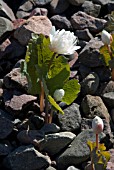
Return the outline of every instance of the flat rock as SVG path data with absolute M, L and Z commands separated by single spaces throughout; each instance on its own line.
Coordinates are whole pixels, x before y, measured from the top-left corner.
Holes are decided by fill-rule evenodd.
M 97 33 L 98 33 L 103 30 L 104 27 L 106 23 L 106 20 L 97 18 L 94 17 L 85 13 L 85 12 L 80 11 L 74 14 L 73 15 L 71 18 L 71 24 L 74 29 L 78 30 L 82 30 L 88 28 L 90 32 Z
M 91 33 L 90 33 L 88 29 L 83 29 L 85 30 L 76 30 L 75 33 L 78 38 L 82 40 L 88 41 L 92 39 L 93 37 Z
M 73 131 L 71 132 L 76 131 L 78 131 L 80 127 L 81 121 L 81 116 L 79 108 L 79 105 L 75 103 L 73 103 L 73 104 L 69 106 L 65 109 L 63 110 L 64 112 L 63 116 L 62 114 L 60 114 L 58 115 L 58 119 L 60 126 L 63 131 Z
M 27 145 L 29 146 L 21 146 L 16 149 L 5 158 L 4 162 L 5 166 L 13 170 L 29 170 L 27 169 L 32 170 L 40 170 L 44 168 L 50 164 L 51 164 L 51 161 L 49 157 L 47 156 L 45 156 L 36 150 L 32 145 Z
M 60 153 L 61 149 L 62 150 L 72 142 L 76 136 L 76 135 L 70 132 L 59 132 L 61 133 L 57 133 L 45 135 L 45 138 L 39 141 L 39 146 L 38 144 L 40 151 L 44 151 L 48 153 L 50 155 L 55 155 L 59 153 Z
M 50 30 L 52 26 L 51 21 L 45 16 L 34 16 L 30 18 L 26 21 L 26 23 L 22 25 L 22 26 L 17 29 L 16 30 L 14 33 L 14 37 L 23 45 L 27 45 L 31 37 L 31 33 L 42 34 L 43 34 L 48 36 L 50 32 Z
M 112 92 L 104 93 L 102 96 L 104 101 L 108 107 L 114 108 L 114 91 Z
M 88 140 L 93 141 L 95 141 L 95 135 L 93 134 L 93 130 L 86 130 L 82 132 L 76 137 L 75 138 L 66 150 L 58 157 L 57 162 L 57 166 L 59 170 L 66 170 L 70 165 L 75 166 L 76 166 L 81 163 L 81 164 L 86 161 L 89 157 L 90 155 L 90 151 L 88 146 L 87 143 Z M 102 133 L 99 138 L 100 140 L 106 136 L 104 135 L 106 134 Z
M 45 134 L 56 133 L 60 131 L 60 127 L 53 123 L 49 124 L 44 124 L 44 126 L 39 130 L 41 131 L 45 133 Z

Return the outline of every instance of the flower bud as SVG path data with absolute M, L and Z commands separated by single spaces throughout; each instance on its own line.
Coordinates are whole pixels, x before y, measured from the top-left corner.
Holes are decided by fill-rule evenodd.
M 62 89 L 57 89 L 56 91 L 55 89 L 54 95 L 54 99 L 57 101 L 61 101 L 65 93 L 66 92 Z
M 99 117 L 97 116 L 93 119 L 92 124 L 92 128 L 95 134 L 98 134 L 102 132 L 104 127 L 104 125 L 102 119 Z
M 101 36 L 102 42 L 106 45 L 110 45 L 113 39 L 110 33 L 109 33 L 105 30 L 103 30 Z

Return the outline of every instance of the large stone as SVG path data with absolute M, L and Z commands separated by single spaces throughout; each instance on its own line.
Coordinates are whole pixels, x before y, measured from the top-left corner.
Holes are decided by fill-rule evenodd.
M 4 162 L 5 166 L 11 169 L 12 170 L 40 170 L 44 168 L 50 164 L 51 162 L 50 158 L 47 156 L 45 156 L 36 150 L 32 145 L 27 145 L 29 146 L 21 146 L 16 149 L 5 158 Z
M 60 114 L 58 115 L 58 119 L 60 126 L 63 131 L 73 131 L 71 132 L 75 131 L 75 132 L 79 130 L 81 122 L 81 116 L 79 108 L 79 105 L 75 103 L 73 103 L 73 104 L 69 106 L 65 109 L 64 110 L 64 115 Z
M 53 0 L 34 0 L 35 5 L 37 6 L 41 5 L 39 6 L 43 6 L 48 4 Z
M 88 29 L 83 29 L 85 30 L 76 30 L 75 33 L 78 38 L 83 40 L 88 41 L 92 39 L 93 37 L 91 33 L 90 33 Z
M 62 150 L 69 145 L 76 136 L 76 135 L 70 132 L 59 132 L 61 133 L 57 133 L 45 135 L 45 138 L 39 141 L 38 148 L 39 146 L 40 151 L 44 151 L 48 153 L 50 155 L 55 155 L 59 153 L 60 153 L 61 149 Z
M 73 141 L 65 151 L 58 157 L 57 161 L 57 165 L 59 170 L 66 170 L 68 166 L 72 165 L 73 166 L 77 166 L 77 165 L 82 163 L 86 161 L 89 157 L 90 156 L 90 152 L 89 148 L 87 144 L 88 139 L 89 140 L 94 142 L 95 140 L 95 133 L 94 135 L 93 130 L 86 130 L 82 132 L 73 140 Z M 100 134 L 99 138 L 100 140 L 104 138 L 105 136 L 105 134 L 103 133 L 101 134 Z
M 104 93 L 103 96 L 102 96 L 104 101 L 108 107 L 114 108 L 114 91 L 112 92 Z
M 82 50 L 79 54 L 79 61 L 84 65 L 88 67 L 92 67 L 92 68 L 94 67 L 103 66 L 103 61 L 99 58 L 100 54 L 99 50 L 102 45 L 103 47 L 103 43 L 97 39 L 93 39 L 89 41 L 89 42 Z
M 60 127 L 53 123 L 49 124 L 44 124 L 44 126 L 39 130 L 41 131 L 45 133 L 45 134 L 56 133 L 60 131 Z
M 31 33 L 42 34 L 43 34 L 47 36 L 49 35 L 51 27 L 52 27 L 52 25 L 49 19 L 45 16 L 34 16 L 30 18 L 26 21 L 26 23 L 22 25 L 22 26 L 17 29 L 16 30 L 14 33 L 14 37 L 23 45 L 27 45 L 31 37 Z
M 92 2 L 96 4 L 105 5 L 111 2 L 109 1 L 111 0 L 92 0 Z
M 110 121 L 110 117 L 107 109 L 104 103 L 103 104 L 103 100 L 98 96 L 86 95 L 83 99 L 81 105 L 81 107 L 83 111 L 85 117 L 90 118 L 95 118 L 93 117 L 98 116 L 105 119 L 109 122 Z
M 102 19 L 96 18 L 85 13 L 85 12 L 80 11 L 76 13 L 71 17 L 71 23 L 73 28 L 77 30 L 82 30 L 88 28 L 90 32 L 97 33 L 98 33 L 103 30 L 104 27 L 106 23 L 106 20 Z
M 12 149 L 12 148 L 9 142 L 2 142 L 4 143 L 0 143 L 0 156 L 5 156 L 11 153 Z
M 76 6 L 79 6 L 83 4 L 85 0 L 68 0 L 69 3 Z

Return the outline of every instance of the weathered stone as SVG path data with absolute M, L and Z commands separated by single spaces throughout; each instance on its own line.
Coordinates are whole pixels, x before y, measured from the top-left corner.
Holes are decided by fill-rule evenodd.
M 0 143 L 0 156 L 5 156 L 11 153 L 12 149 L 12 148 L 9 142 L 3 142 L 5 143 Z
M 110 81 L 107 83 L 106 83 L 104 88 L 102 92 L 102 94 L 112 92 L 114 92 L 114 81 L 110 80 L 112 81 Z
M 23 45 L 27 45 L 29 40 L 30 40 L 31 36 L 31 33 L 41 34 L 41 33 L 45 35 L 49 35 L 51 27 L 52 27 L 52 25 L 49 19 L 45 16 L 34 16 L 30 18 L 26 21 L 26 23 L 22 25 L 22 26 L 17 29 L 16 30 L 14 33 L 14 37 Z
M 64 110 L 64 115 L 60 114 L 58 115 L 58 119 L 60 126 L 63 131 L 73 131 L 71 132 L 76 131 L 78 131 L 80 127 L 81 121 L 81 116 L 79 108 L 79 105 L 75 103 L 73 103 L 73 104 L 69 106 L 65 109 Z
M 109 1 L 111 0 L 104 0 L 106 1 L 102 0 L 92 0 L 92 2 L 96 4 L 105 5 L 111 2 Z
M 114 108 L 114 92 L 107 92 L 109 93 L 104 93 L 102 96 L 104 101 L 108 107 Z
M 31 115 L 30 119 L 28 120 L 31 120 L 32 124 L 33 123 L 36 128 L 37 129 L 41 129 L 43 127 L 44 123 L 44 118 L 37 115 Z
M 70 132 L 59 132 L 61 133 L 57 133 L 45 135 L 45 138 L 39 141 L 39 144 L 38 144 L 40 151 L 44 151 L 48 153 L 50 155 L 55 155 L 59 153 L 61 153 L 59 152 L 65 148 L 65 147 L 69 145 L 76 136 L 76 135 Z
M 7 87 L 9 89 L 22 89 L 26 91 L 27 91 L 28 83 L 26 76 L 23 75 L 22 77 L 21 70 L 20 68 L 14 68 L 12 71 L 5 76 L 4 77 L 3 81 L 6 88 Z
M 81 107 L 83 111 L 85 117 L 90 118 L 95 118 L 93 117 L 98 116 L 105 119 L 109 122 L 110 118 L 108 111 L 105 105 L 104 104 L 102 99 L 98 96 L 86 95 L 83 99 L 81 105 Z
M 87 78 L 87 75 L 91 72 L 91 68 L 88 67 L 82 64 L 80 64 L 79 71 L 81 75 L 81 76 L 83 80 L 86 76 Z
M 37 97 L 31 95 L 23 94 L 19 93 L 21 92 L 13 91 L 14 92 L 9 91 L 5 91 L 4 94 L 3 98 L 4 97 L 5 106 L 6 110 L 7 110 L 15 115 L 17 115 L 21 112 L 25 110 L 24 109 L 30 105 L 32 105 L 30 104 L 37 100 Z
M 80 170 L 78 169 L 73 166 L 71 166 L 66 169 L 68 170 Z
M 103 47 L 103 43 L 97 39 L 93 39 L 89 41 L 89 42 L 82 50 L 79 54 L 79 61 L 84 65 L 88 67 L 93 67 L 91 68 L 101 66 L 103 65 L 103 61 L 99 58 L 100 54 L 99 50 L 102 45 Z
M 23 0 L 23 2 L 18 9 L 19 12 L 19 10 L 23 11 L 28 12 L 32 10 L 33 8 L 33 3 L 29 0 L 24 2 Z
M 9 31 L 12 31 L 14 28 L 13 24 L 10 20 L 6 19 L 8 18 L 0 17 L 0 37 L 5 33 Z
M 109 151 L 110 155 L 111 156 L 109 162 L 108 160 L 107 165 L 106 170 L 113 170 L 114 168 L 114 149 L 110 149 Z
M 91 33 L 90 33 L 88 29 L 83 29 L 85 30 L 76 30 L 75 33 L 78 38 L 83 40 L 88 41 L 92 39 L 93 37 Z
M 91 72 L 88 76 L 84 78 L 82 82 L 80 83 L 81 85 L 81 91 L 82 95 L 91 94 L 91 95 L 95 94 L 96 90 L 97 91 L 99 84 L 99 78 L 97 74 L 93 72 Z
M 36 150 L 32 145 L 27 145 L 29 146 L 21 146 L 16 149 L 5 158 L 4 162 L 5 166 L 13 170 L 29 170 L 27 169 L 32 170 L 40 170 L 44 168 L 50 164 L 51 162 L 50 158 L 47 156 L 45 156 Z
M 35 5 L 37 6 L 41 5 L 39 6 L 43 6 L 48 4 L 53 0 L 34 0 Z
M 89 15 L 93 16 L 94 17 L 98 17 L 100 13 L 101 7 L 101 5 L 95 4 L 93 2 L 89 1 L 85 1 L 82 6 L 83 11 Z
M 13 21 L 14 20 L 16 19 L 12 10 L 3 0 L 1 0 L 0 3 L 0 16 L 3 17 L 7 18 Z
M 68 29 L 66 30 L 71 29 L 71 24 L 69 20 L 64 16 L 59 15 L 55 15 L 50 18 L 50 19 L 53 25 L 57 27 L 59 29 Z
M 56 133 L 60 131 L 60 127 L 53 123 L 49 124 L 44 124 L 44 126 L 39 130 L 42 131 L 46 134 L 55 133 Z
M 69 6 L 69 5 L 68 1 L 64 0 L 52 0 L 50 4 L 49 5 L 49 10 L 51 14 L 60 14 L 64 12 Z
M 47 170 L 56 170 L 54 167 L 50 166 L 47 168 L 45 169 Z
M 73 5 L 79 6 L 83 4 L 85 0 L 68 0 L 69 3 Z
M 86 130 L 82 132 L 81 132 L 73 141 L 65 151 L 58 157 L 57 162 L 57 166 L 59 170 L 66 170 L 68 166 L 73 165 L 71 166 L 76 166 L 81 163 L 81 164 L 86 161 L 89 157 L 90 155 L 90 151 L 88 146 L 87 143 L 88 140 L 93 141 L 95 141 L 95 133 L 94 135 L 93 130 Z M 99 136 L 99 138 L 100 140 L 104 138 L 105 136 L 104 132 L 103 134 L 102 132 Z
M 71 24 L 74 29 L 78 30 L 82 30 L 88 28 L 90 32 L 97 33 L 98 33 L 103 30 L 104 27 L 106 23 L 106 20 L 102 19 L 96 18 L 85 13 L 85 12 L 80 11 L 76 13 L 71 17 Z
M 10 135 L 13 130 L 13 127 L 14 125 L 12 121 L 0 115 L 0 139 L 5 139 L 5 138 L 9 136 L 7 135 Z

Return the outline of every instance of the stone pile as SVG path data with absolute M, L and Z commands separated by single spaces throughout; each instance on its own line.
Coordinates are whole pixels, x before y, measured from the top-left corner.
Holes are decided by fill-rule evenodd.
M 15 0 L 1 0 L 0 3 L 0 169 L 5 170 L 87 170 L 90 158 L 90 152 L 87 143 L 88 140 L 95 141 L 95 136 L 92 131 L 91 126 L 92 119 L 97 115 L 103 119 L 105 127 L 103 132 L 100 136 L 99 140 L 104 143 L 107 149 L 111 154 L 111 158 L 107 166 L 107 170 L 114 170 L 114 105 L 114 81 L 111 80 L 111 72 L 109 68 L 105 67 L 103 62 L 99 57 L 99 48 L 103 45 L 100 34 L 107 24 L 108 18 L 107 16 L 114 10 L 114 1 L 108 0 Z M 21 62 L 25 59 L 26 47 L 33 32 L 38 34 L 42 33 L 48 37 L 52 24 L 58 29 L 63 29 L 73 31 L 78 38 L 78 44 L 82 47 L 73 56 L 69 56 L 69 62 L 71 69 L 71 78 L 77 78 L 81 85 L 81 91 L 78 97 L 70 106 L 66 106 L 65 103 L 59 103 L 65 114 L 63 115 L 55 113 L 54 115 L 52 124 L 45 124 L 44 117 L 40 112 L 39 105 L 37 97 L 27 93 L 27 82 L 26 77 L 21 76 L 20 67 Z

